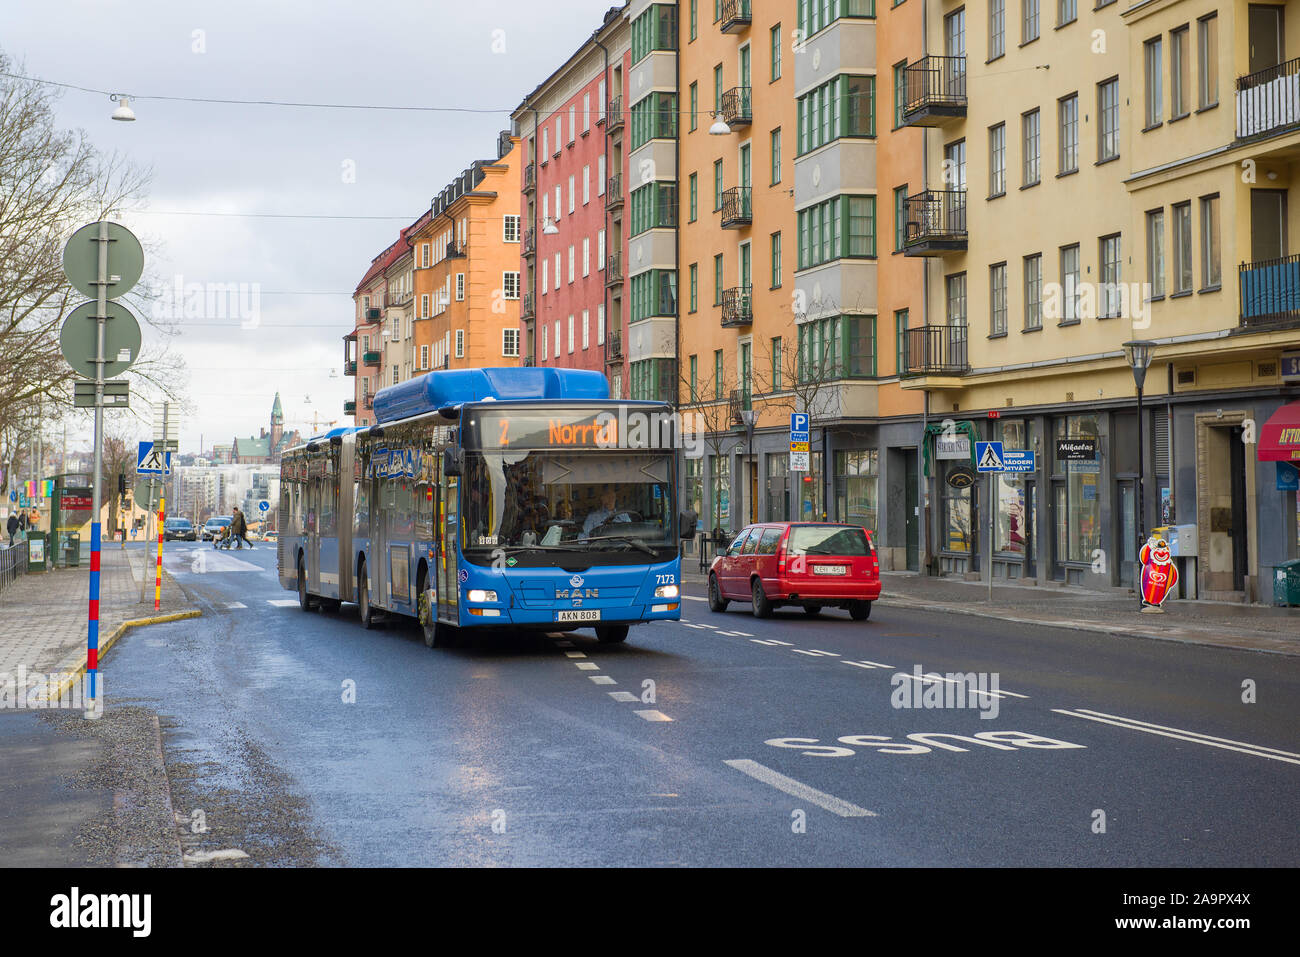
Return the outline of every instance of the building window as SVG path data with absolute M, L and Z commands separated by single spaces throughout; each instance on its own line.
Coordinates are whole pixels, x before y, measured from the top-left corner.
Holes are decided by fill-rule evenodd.
M 1176 119 L 1189 114 L 1190 81 L 1189 27 L 1184 26 L 1170 32 L 1170 43 L 1171 119 Z
M 505 271 L 503 274 L 503 287 L 504 298 L 508 300 L 517 300 L 519 297 L 520 281 L 520 273 L 517 271 Z
M 1023 263 L 1024 277 L 1024 329 L 1028 331 L 1042 329 L 1042 257 L 1040 253 L 1024 257 Z
M 835 495 L 835 520 L 861 526 L 874 532 L 878 529 L 877 489 L 878 475 L 878 449 L 862 449 L 858 450 L 838 450 L 834 453 L 835 473 L 834 481 Z
M 631 61 L 634 65 L 654 51 L 661 50 L 670 51 L 676 49 L 676 6 L 672 4 L 652 4 L 631 23 Z
M 720 210 L 722 203 L 723 181 L 723 167 L 722 160 L 720 159 L 715 161 L 713 169 L 714 204 L 714 211 Z
M 1037 39 L 1039 35 L 1039 0 L 1022 0 L 1022 45 Z
M 797 216 L 798 269 L 805 269 L 840 258 L 873 258 L 876 254 L 875 229 L 875 196 L 840 196 L 800 211 Z
M 1063 174 L 1078 171 L 1078 94 L 1072 94 L 1058 101 L 1059 123 L 1059 172 Z
M 698 402 L 698 355 L 693 354 L 689 356 L 689 398 L 691 402 Z
M 721 64 L 714 67 L 713 76 L 713 87 L 714 93 L 713 106 L 713 110 L 715 114 L 721 109 L 721 101 L 723 89 L 723 69 Z
M 1065 482 L 1054 483 L 1054 520 L 1055 551 L 1060 560 L 1092 563 L 1102 542 L 1103 520 L 1095 460 L 1069 463 Z M 1055 421 L 1055 439 L 1091 439 L 1101 448 L 1099 415 L 1062 416 Z
M 1005 0 L 990 0 L 989 9 L 989 61 L 996 59 L 1005 54 Z
M 455 356 L 458 358 L 464 358 L 464 339 L 465 333 L 463 329 L 457 329 L 455 332 Z
M 907 373 L 908 359 L 908 337 L 909 309 L 895 311 L 896 365 L 896 374 L 902 376 Z
M 605 270 L 606 260 L 606 231 L 602 228 L 597 235 L 598 240 L 597 259 L 597 272 Z
M 1075 244 L 1061 248 L 1060 253 L 1061 287 L 1062 301 L 1059 323 L 1063 325 L 1078 322 L 1080 318 L 1078 306 L 1080 275 L 1080 246 Z
M 1114 318 L 1119 316 L 1120 306 L 1120 294 L 1119 285 L 1121 281 L 1121 239 L 1120 234 L 1107 235 L 1099 239 L 1099 253 L 1101 286 L 1099 298 L 1099 318 Z
M 967 289 L 966 274 L 962 272 L 945 277 L 945 292 L 947 324 L 951 327 L 963 327 L 967 325 Z
M 1192 217 L 1190 201 L 1172 206 L 1174 294 L 1188 293 L 1192 291 L 1193 278 L 1192 259 Z
M 631 149 L 636 149 L 653 139 L 660 138 L 676 138 L 677 100 L 675 94 L 657 92 L 649 94 L 631 107 Z
M 582 200 L 583 205 L 589 204 L 590 198 L 590 168 L 587 164 L 583 169 L 583 177 Z
M 697 173 L 691 173 L 688 180 L 689 188 L 689 206 L 688 210 L 690 222 L 695 222 L 697 218 Z
M 1202 109 L 1217 105 L 1219 96 L 1218 85 L 1218 25 L 1217 14 L 1211 14 L 1198 20 L 1198 86 L 1199 105 Z
M 989 151 L 990 175 L 989 190 L 990 198 L 1004 195 L 1006 190 L 1006 136 L 1005 123 L 999 123 L 989 129 Z
M 502 330 L 502 357 L 519 357 L 519 345 L 520 333 L 518 329 L 512 328 L 507 328 Z
M 906 236 L 906 199 L 908 195 L 908 187 L 906 184 L 893 190 L 893 210 L 895 233 L 895 251 L 900 251 L 904 248 Z
M 597 305 L 597 320 L 596 324 L 597 338 L 597 345 L 603 345 L 605 342 L 605 308 L 603 303 Z
M 1022 115 L 1022 154 L 1023 160 L 1022 177 L 1024 186 L 1031 186 L 1040 182 L 1041 173 L 1040 132 L 1040 111 L 1036 109 Z
M 674 316 L 676 312 L 676 274 L 675 270 L 652 269 L 632 277 L 630 282 L 631 290 L 631 310 L 630 321 L 636 321 L 655 316 Z
M 723 286 L 723 254 L 719 253 L 714 256 L 714 297 L 713 306 L 721 306 Z
M 429 294 L 422 294 L 420 304 L 420 318 L 429 318 Z
M 465 297 L 465 273 L 457 273 L 455 281 L 455 297 L 457 301 L 464 301 Z
M 541 261 L 542 270 L 541 271 L 541 291 L 543 295 L 547 294 L 549 286 L 548 280 L 549 266 L 549 260 L 544 258 Z
M 423 371 L 429 369 L 429 345 L 420 345 L 420 367 Z
M 698 292 L 698 263 L 692 263 L 689 267 L 689 312 L 693 313 L 697 311 Z
M 842 137 L 873 137 L 875 133 L 874 76 L 839 75 L 797 99 L 797 127 L 798 135 L 797 152 L 801 155 Z
M 590 237 L 584 237 L 582 244 L 582 275 L 584 278 L 590 275 Z
M 800 382 L 831 381 L 846 378 L 868 378 L 876 376 L 875 344 L 876 316 L 833 316 L 801 324 L 798 328 L 798 342 L 797 369 Z
M 567 341 L 568 353 L 573 354 L 575 347 L 575 330 L 574 315 L 570 314 L 567 321 Z
M 798 0 L 797 23 L 803 37 L 807 38 L 824 29 L 839 18 L 873 18 L 875 14 L 875 0 Z
M 653 228 L 671 228 L 677 226 L 677 213 L 678 205 L 676 183 L 655 181 L 634 190 L 630 197 L 630 235 L 635 236 Z
M 605 195 L 606 181 L 606 158 L 604 152 L 597 157 L 597 162 L 598 166 L 596 178 L 597 197 Z
M 894 128 L 897 129 L 903 125 L 907 95 L 906 88 L 906 60 L 893 66 L 894 92 Z
M 1063 26 L 1077 20 L 1077 0 L 1058 0 L 1058 26 Z
M 1007 331 L 1007 264 L 1003 262 L 990 266 L 990 335 L 995 336 L 1005 335 Z
M 776 393 L 783 390 L 783 338 L 778 336 L 771 339 L 770 350 L 770 360 L 771 364 L 770 375 L 770 390 Z
M 575 281 L 575 248 L 573 244 L 568 247 L 568 257 L 567 261 L 568 267 L 568 283 L 571 284 Z
M 689 7 L 689 40 L 694 41 L 697 37 L 697 26 L 698 0 L 690 0 Z
M 509 243 L 514 243 L 519 242 L 520 236 L 520 216 L 516 214 L 514 215 L 505 215 L 503 218 L 503 241 Z
M 1148 263 L 1148 282 L 1150 286 L 1152 299 L 1162 298 L 1165 294 L 1164 213 L 1162 209 L 1146 212 L 1147 259 Z
M 692 82 L 689 87 L 689 104 L 690 120 L 689 131 L 693 131 L 697 128 L 698 122 L 698 82 Z
M 568 178 L 568 211 L 571 215 L 575 210 L 575 175 L 571 174 Z
M 430 245 L 426 243 L 421 245 L 421 268 L 428 268 L 430 264 Z
M 770 235 L 771 265 L 771 288 L 775 289 L 782 286 L 782 235 L 779 231 Z
M 781 127 L 771 131 L 770 137 L 771 155 L 771 184 L 775 185 L 781 182 L 782 178 L 781 161 Z
M 1144 42 L 1144 62 L 1145 128 L 1149 129 L 1157 126 L 1161 123 L 1163 111 L 1162 38 L 1156 37 Z
M 724 392 L 724 359 L 723 350 L 719 349 L 714 351 L 714 400 L 722 399 Z
M 549 327 L 543 324 L 541 327 L 542 336 L 541 347 L 541 359 L 546 360 L 548 357 L 548 347 Z
M 1098 109 L 1100 121 L 1098 125 L 1098 161 L 1102 162 L 1119 157 L 1119 115 L 1118 78 L 1113 78 L 1098 84 Z
M 1221 283 L 1221 258 L 1219 212 L 1219 195 L 1204 196 L 1200 201 L 1201 221 L 1201 238 L 1202 284 L 1204 288 L 1218 287 Z

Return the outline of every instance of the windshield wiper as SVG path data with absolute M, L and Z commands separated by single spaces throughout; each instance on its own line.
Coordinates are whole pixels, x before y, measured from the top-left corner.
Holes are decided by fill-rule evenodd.
M 589 551 L 593 545 L 613 542 L 620 543 L 636 548 L 652 556 L 657 556 L 657 552 L 642 540 L 627 536 L 601 536 L 596 538 L 590 538 L 584 541 Z
M 570 552 L 583 550 L 579 545 L 567 543 L 552 545 L 546 545 L 540 544 L 527 545 L 495 546 L 508 554 L 536 551 L 555 551 Z M 477 546 L 481 548 L 487 548 L 490 546 Z

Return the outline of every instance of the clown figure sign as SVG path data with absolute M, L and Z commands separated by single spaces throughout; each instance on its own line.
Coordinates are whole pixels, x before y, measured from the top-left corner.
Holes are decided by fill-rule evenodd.
M 1140 551 L 1139 556 L 1142 566 L 1140 585 L 1140 594 L 1142 602 L 1142 611 L 1160 611 L 1165 599 L 1175 590 L 1178 580 L 1177 568 L 1173 562 L 1169 544 L 1165 539 L 1152 537 L 1145 543 Z

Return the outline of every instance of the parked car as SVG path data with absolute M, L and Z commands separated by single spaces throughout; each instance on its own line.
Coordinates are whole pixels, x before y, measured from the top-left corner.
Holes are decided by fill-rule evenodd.
M 261 535 L 260 540 L 274 543 L 278 541 L 278 532 L 275 530 L 269 530 Z
M 197 534 L 195 528 L 189 519 L 183 518 L 171 518 L 164 521 L 164 541 L 176 540 L 197 541 Z
M 232 523 L 232 516 L 220 516 L 209 519 L 202 528 L 202 540 L 207 541 L 219 538 L 224 528 Z
M 845 608 L 855 621 L 869 618 L 872 602 L 881 596 L 878 558 L 869 532 L 860 526 L 823 523 L 762 523 L 745 527 L 713 561 L 708 578 L 708 603 L 713 612 L 724 612 L 731 600 L 750 602 L 755 617 L 768 617 L 777 606 L 798 605 L 811 615 L 818 614 L 823 607 Z

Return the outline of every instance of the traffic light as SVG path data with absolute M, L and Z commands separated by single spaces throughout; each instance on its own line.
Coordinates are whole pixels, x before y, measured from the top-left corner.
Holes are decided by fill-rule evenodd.
M 125 497 L 126 493 L 126 478 L 125 473 L 119 473 L 118 480 L 118 492 L 119 496 Z

